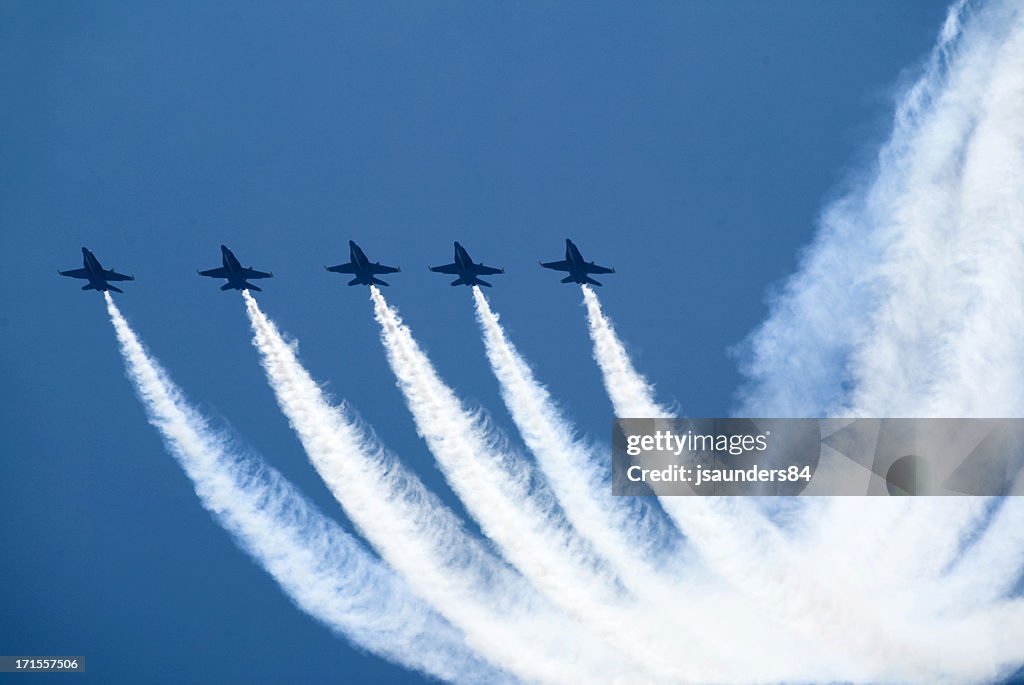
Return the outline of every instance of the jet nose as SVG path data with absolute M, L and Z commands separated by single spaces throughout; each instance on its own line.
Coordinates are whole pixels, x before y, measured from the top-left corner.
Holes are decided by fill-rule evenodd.
M 352 247 L 353 248 L 357 247 L 353 240 L 349 240 L 348 242 L 351 250 Z
M 566 238 L 565 240 L 566 246 L 570 246 L 572 245 L 572 241 L 570 239 Z
M 89 250 L 85 247 L 83 246 L 81 249 L 83 255 L 87 255 L 89 254 Z
M 458 241 L 455 241 L 454 243 L 454 247 L 457 249 L 462 247 Z
M 222 244 L 220 247 L 222 251 L 222 253 L 224 253 L 228 252 L 228 249 L 226 245 Z

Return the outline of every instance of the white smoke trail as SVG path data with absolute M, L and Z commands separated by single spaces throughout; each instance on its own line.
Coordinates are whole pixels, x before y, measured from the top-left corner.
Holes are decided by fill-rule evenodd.
M 760 561 L 753 552 L 776 534 L 764 522 L 757 519 L 741 505 L 733 505 L 732 511 L 722 511 L 726 506 L 715 498 L 661 498 L 661 505 L 677 524 L 690 543 L 731 582 L 748 586 L 751 569 L 760 569 Z M 593 344 L 593 353 L 616 416 L 624 418 L 669 418 L 674 415 L 655 401 L 653 388 L 635 368 L 612 323 L 603 311 L 596 293 L 588 285 L 581 285 L 588 318 L 588 328 Z M 738 519 L 741 507 L 744 511 L 743 519 Z
M 682 559 L 669 557 L 676 532 L 667 530 L 659 513 L 650 512 L 644 499 L 612 497 L 607 467 L 602 468 L 592 450 L 574 438 L 574 429 L 558 409 L 547 390 L 536 381 L 528 365 L 508 339 L 482 291 L 474 285 L 473 292 L 477 317 L 483 332 L 487 355 L 501 386 L 503 398 L 528 448 L 537 458 L 572 525 L 592 543 L 597 553 L 609 562 L 635 598 L 623 619 L 623 630 L 646 635 L 649 644 L 686 641 L 699 656 L 687 655 L 690 676 L 725 678 L 724 652 L 715 652 L 714 645 L 727 637 L 727 629 L 717 634 L 708 624 L 697 627 L 691 619 L 700 606 L 707 611 L 710 604 L 694 592 L 693 575 L 681 565 Z M 669 597 L 686 603 L 688 611 L 682 611 Z
M 498 436 L 484 424 L 478 414 L 468 411 L 439 376 L 411 333 L 375 286 L 369 287 L 388 359 L 416 424 L 451 487 L 486 534 L 496 543 L 502 554 L 546 596 L 633 659 L 640 671 L 630 677 L 647 679 L 688 669 L 690 664 L 674 662 L 669 654 L 657 652 L 622 627 L 621 620 L 629 604 L 615 576 L 607 572 L 588 547 L 569 526 L 551 495 L 534 485 L 538 480 L 528 463 L 498 443 Z
M 962 0 L 953 6 L 925 71 L 899 103 L 892 134 L 866 181 L 824 212 L 818 235 L 805 253 L 800 268 L 772 303 L 770 316 L 748 340 L 745 371 L 749 379 L 738 412 L 744 415 L 999 416 L 1019 414 L 1024 404 L 1024 349 L 1020 333 L 1024 325 L 1024 282 L 1019 276 L 1024 265 L 1024 87 L 1019 76 L 1024 68 L 1024 21 L 1019 3 L 996 2 L 965 9 Z
M 1024 80 L 1024 10 L 1019 3 L 995 2 L 969 8 L 961 1 L 952 8 L 926 70 L 900 103 L 892 135 L 866 183 L 825 211 L 822 226 L 796 274 L 773 303 L 770 317 L 750 339 L 746 371 L 751 382 L 740 397 L 743 414 L 909 416 L 1020 416 L 1024 407 L 1024 280 Z M 847 568 L 841 587 L 881 610 L 899 616 L 898 594 L 921 609 L 968 610 L 990 605 L 1009 612 L 1015 603 L 1005 600 L 1024 570 L 1024 509 L 1013 500 L 1002 502 L 990 521 L 985 516 L 989 503 L 962 497 L 901 503 L 839 499 L 823 507 L 805 557 L 831 561 L 832 568 Z M 966 635 L 962 649 L 983 649 L 987 634 Z M 1003 626 L 1017 643 L 1024 643 L 1019 622 Z M 1004 650 L 994 663 L 1011 663 L 1013 650 Z
M 653 386 L 636 371 L 624 346 L 616 334 L 610 321 L 604 315 L 596 294 L 588 285 L 581 285 L 588 316 L 589 332 L 594 348 L 594 357 L 601 368 L 605 387 L 611 400 L 617 417 L 622 418 L 672 418 L 676 413 L 655 403 Z
M 168 448 L 192 481 L 202 504 L 233 537 L 240 546 L 268 571 L 298 607 L 357 645 L 403 665 L 453 682 L 507 682 L 507 678 L 479 660 L 464 644 L 463 636 L 416 598 L 396 576 L 367 554 L 354 539 L 314 509 L 279 473 L 251 455 L 242 455 L 230 440 L 211 429 L 145 349 L 110 297 L 104 293 L 128 374 L 144 404 L 151 423 L 159 430 Z
M 963 2 L 954 5 L 926 70 L 900 103 L 892 135 L 867 183 L 828 210 L 818 236 L 766 322 L 750 339 L 749 378 L 740 411 L 755 414 L 769 406 L 790 413 L 884 416 L 1019 416 L 1024 410 L 1024 279 L 1024 81 L 1024 17 L 1019 3 L 994 2 L 965 13 Z M 961 540 L 978 524 L 979 504 L 965 499 L 915 502 L 906 513 L 901 506 L 834 501 L 818 520 L 822 531 L 873 523 L 859 538 L 879 555 L 871 572 L 857 579 L 868 584 L 888 577 L 935 576 L 940 564 L 921 568 L 927 550 L 959 550 Z M 974 569 L 976 583 L 988 583 L 995 566 L 1019 577 L 1024 569 L 989 559 L 986 565 L 963 563 L 958 572 Z M 820 552 L 841 564 L 859 551 L 824 534 L 834 544 Z M 1001 547 L 1011 560 L 1024 556 L 1019 537 L 1002 538 Z M 1002 509 L 996 521 L 1023 515 L 1018 508 Z M 894 539 L 893 529 L 903 532 L 904 545 Z
M 465 531 L 457 518 L 390 454 L 340 407 L 333 407 L 299 361 L 294 344 L 289 344 L 247 291 L 242 292 L 261 361 L 280 406 L 301 441 L 314 467 L 355 525 L 393 569 L 401 573 L 411 588 L 466 634 L 466 642 L 486 658 L 524 679 L 545 682 L 604 681 L 613 679 L 617 667 L 604 648 L 565 619 Z
M 663 580 L 662 576 L 669 560 L 663 555 L 673 533 L 660 528 L 661 520 L 647 509 L 645 500 L 638 498 L 615 498 L 611 494 L 607 467 L 588 446 L 574 438 L 575 429 L 558 409 L 546 388 L 536 381 L 531 369 L 509 340 L 479 286 L 473 286 L 477 317 L 483 332 L 487 356 L 501 387 L 503 398 L 526 445 L 536 457 L 573 526 L 593 543 L 596 551 L 611 563 L 616 572 L 635 590 Z
M 807 417 L 833 414 L 845 403 L 850 383 L 849 356 L 866 329 L 864 323 L 879 295 L 877 282 L 864 272 L 881 261 L 884 249 L 883 233 L 892 221 L 881 208 L 908 190 L 900 174 L 906 163 L 909 145 L 924 112 L 939 97 L 943 72 L 952 57 L 961 36 L 964 0 L 957 1 L 950 11 L 923 75 L 910 87 L 897 108 L 892 137 L 878 157 L 877 181 L 856 188 L 823 212 L 819 232 L 813 244 L 803 252 L 800 268 L 771 302 L 771 315 L 746 342 L 743 369 L 749 381 L 739 394 L 738 415 Z
M 688 538 L 710 560 L 715 558 L 720 565 L 735 555 L 735 560 L 729 563 L 737 579 L 749 572 L 750 565 L 754 560 L 748 555 L 760 546 L 758 540 L 773 533 L 763 522 L 758 522 L 748 513 L 741 522 L 736 520 L 737 511 L 717 513 L 720 504 L 710 498 L 681 499 L 669 497 L 661 499 L 661 504 Z M 635 368 L 612 323 L 604 313 L 596 294 L 588 285 L 581 285 L 588 318 L 588 326 L 593 345 L 594 355 L 602 374 L 603 381 L 617 418 L 670 418 L 674 415 L 655 401 L 653 394 L 653 388 Z
M 743 614 L 745 621 L 756 620 L 765 630 L 762 642 L 785 636 L 772 650 L 786 655 L 778 664 L 759 662 L 756 674 L 747 671 L 747 677 L 786 680 L 850 679 L 856 682 L 953 682 L 989 680 L 1024 658 L 1024 646 L 1000 636 L 992 642 L 963 641 L 974 630 L 991 638 L 1001 620 L 1012 630 L 1024 629 L 1022 606 L 1000 606 L 986 613 L 962 611 L 951 617 L 935 613 L 936 601 L 921 607 L 914 603 L 942 596 L 915 593 L 913 579 L 897 578 L 898 586 L 872 596 L 856 583 L 851 586 L 822 583 L 822 548 L 793 543 L 746 502 L 735 498 L 663 497 L 661 504 L 716 574 L 762 610 L 757 615 Z M 658 407 L 649 385 L 635 371 L 593 291 L 583 286 L 597 361 L 617 415 L 639 417 L 639 411 Z M 825 664 L 807 657 L 808 648 L 828 655 Z M 873 573 L 869 562 L 858 567 L 861 576 Z M 895 605 L 907 610 L 894 621 L 891 609 Z
M 875 183 L 896 185 L 903 192 L 879 194 L 880 213 L 889 221 L 877 231 L 885 248 L 882 258 L 865 272 L 880 295 L 866 321 L 870 335 L 862 338 L 849 363 L 855 387 L 848 405 L 852 415 L 891 415 L 986 416 L 1019 415 L 1024 408 L 1024 278 L 1024 115 L 1024 7 L 998 3 L 976 12 L 961 39 L 957 54 L 938 80 L 940 89 L 930 106 L 920 113 L 908 135 L 900 164 L 882 167 Z

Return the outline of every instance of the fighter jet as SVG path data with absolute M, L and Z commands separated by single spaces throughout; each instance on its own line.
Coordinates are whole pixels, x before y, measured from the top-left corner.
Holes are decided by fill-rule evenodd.
M 112 285 L 107 281 L 120 281 L 135 280 L 134 276 L 121 274 L 112 269 L 108 270 L 103 268 L 92 252 L 86 248 L 82 247 L 83 260 L 84 268 L 65 271 L 58 271 L 59 275 L 80 279 L 86 279 L 90 282 L 83 286 L 81 290 L 113 291 L 122 294 L 124 291 Z
M 400 272 L 400 268 L 383 265 L 378 262 L 370 262 L 362 250 L 357 244 L 350 240 L 349 244 L 350 250 L 350 263 L 329 267 L 325 266 L 326 271 L 343 274 L 354 274 L 355 278 L 348 282 L 349 287 L 360 284 L 369 286 L 374 284 L 388 286 L 388 283 L 375 277 L 375 275 Z
M 251 268 L 242 267 L 235 255 L 225 245 L 221 245 L 222 257 L 222 267 L 196 272 L 202 276 L 227 279 L 227 283 L 221 286 L 222 292 L 230 289 L 243 290 L 249 289 L 260 292 L 260 288 L 247 282 L 247 279 L 273 278 L 273 273 L 259 271 Z
M 587 274 L 602 274 L 615 273 L 615 269 L 597 265 L 593 262 L 586 262 L 575 244 L 570 240 L 566 238 L 566 256 L 565 260 L 550 262 L 539 262 L 542 267 L 560 271 L 566 271 L 570 274 L 561 280 L 562 283 L 575 282 L 581 284 L 590 284 L 599 286 L 603 285 Z
M 500 268 L 485 266 L 482 262 L 474 264 L 467 252 L 459 243 L 455 241 L 454 245 L 455 253 L 455 261 L 450 264 L 434 267 L 429 267 L 430 271 L 447 274 L 458 274 L 459 278 L 451 282 L 451 286 L 464 285 L 470 286 L 477 285 L 492 287 L 489 283 L 477 277 L 481 275 L 492 275 L 504 273 L 504 269 Z

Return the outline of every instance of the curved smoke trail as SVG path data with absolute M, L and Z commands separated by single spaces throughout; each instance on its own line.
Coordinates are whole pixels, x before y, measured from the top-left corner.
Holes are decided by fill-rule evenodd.
M 1022 266 L 1024 135 L 1024 27 L 1019 6 L 998 3 L 981 8 L 965 21 L 961 2 L 952 9 L 924 76 L 910 89 L 897 114 L 896 128 L 870 187 L 844 199 L 826 213 L 825 227 L 763 327 L 753 337 L 741 412 L 747 415 L 996 415 L 1021 413 L 1021 392 Z M 712 503 L 663 503 L 718 571 L 738 579 L 744 567 L 752 576 L 738 586 L 789 605 L 801 595 L 819 595 L 791 585 L 831 571 L 837 593 L 825 593 L 785 621 L 796 626 L 802 614 L 811 630 L 842 625 L 879 635 L 899 648 L 864 657 L 883 646 L 875 640 L 840 647 L 859 654 L 856 664 L 875 664 L 880 677 L 920 679 L 924 667 L 945 680 L 991 680 L 1021 662 L 1024 639 L 1020 601 L 1008 597 L 1022 576 L 1024 509 L 1013 500 L 996 504 L 966 499 L 902 502 L 839 499 L 807 508 L 796 540 L 789 540 L 746 508 L 733 514 Z M 597 356 L 618 415 L 633 416 L 647 406 L 655 417 L 660 410 L 611 337 L 594 298 L 585 292 Z M 829 626 L 815 620 L 819 600 L 830 597 Z M 629 392 L 612 386 L 622 377 Z
M 246 290 L 243 295 L 261 362 L 282 410 L 299 437 L 313 465 L 354 524 L 390 566 L 403 576 L 410 587 L 466 634 L 466 642 L 486 658 L 519 677 L 533 681 L 571 683 L 581 678 L 597 683 L 612 678 L 618 668 L 596 641 L 587 637 L 466 532 L 458 519 L 342 408 L 332 406 L 297 358 L 296 348 L 288 343 Z
M 749 380 L 739 393 L 738 415 L 807 417 L 833 414 L 845 402 L 850 384 L 849 361 L 851 352 L 866 329 L 863 324 L 879 294 L 872 279 L 864 277 L 864 269 L 880 262 L 884 251 L 882 231 L 888 228 L 890 217 L 884 216 L 883 206 L 909 189 L 887 177 L 900 174 L 908 163 L 910 139 L 916 134 L 923 113 L 939 98 L 944 70 L 954 57 L 961 38 L 965 0 L 958 0 L 951 9 L 922 76 L 907 90 L 896 110 L 893 132 L 868 180 L 823 212 L 820 228 L 812 245 L 803 252 L 800 268 L 771 302 L 770 316 L 746 342 L 742 369 Z
M 1024 81 L 1024 7 L 1006 1 L 971 7 L 960 1 L 952 9 L 923 74 L 900 102 L 892 134 L 867 182 L 826 210 L 818 236 L 806 252 L 800 268 L 773 303 L 768 320 L 749 338 L 745 370 L 750 381 L 740 397 L 742 413 L 828 414 L 862 416 L 1020 416 L 1024 410 L 1024 278 Z M 817 520 L 820 555 L 845 565 L 865 548 L 878 551 L 873 573 L 849 581 L 867 592 L 886 578 L 912 577 L 932 584 L 953 573 L 962 585 L 1012 588 L 1024 572 L 1024 539 L 1010 532 L 1024 527 L 1024 511 L 1015 503 L 981 503 L 957 498 L 904 504 L 831 501 Z M 859 545 L 844 545 L 827 531 L 858 528 Z M 972 536 L 979 541 L 962 549 L 964 540 Z M 989 507 L 997 507 L 990 522 L 985 517 Z
M 792 649 L 807 653 L 812 651 L 813 628 L 806 625 L 805 615 L 821 607 L 812 606 L 794 585 L 779 554 L 785 544 L 778 532 L 742 502 L 710 497 L 688 498 L 662 497 L 659 502 L 697 552 L 718 578 L 759 606 L 760 610 L 752 615 L 749 609 L 745 612 L 747 621 L 756 621 L 762 629 L 761 647 L 768 646 L 767 652 L 774 655 L 787 654 L 787 658 L 771 662 L 764 654 L 758 659 L 757 674 L 782 680 L 810 674 L 812 679 L 831 679 L 839 675 L 822 664 L 811 664 L 808 658 L 793 662 Z M 645 411 L 653 418 L 669 418 L 673 413 L 658 404 L 653 395 L 653 387 L 635 368 L 610 319 L 605 315 L 595 292 L 588 285 L 581 285 L 595 360 L 601 370 L 603 382 L 617 417 L 646 418 Z M 768 629 L 775 619 L 765 619 L 764 609 L 772 605 L 779 606 L 779 625 Z M 786 634 L 789 640 L 779 641 L 780 634 Z M 795 671 L 794 663 L 801 663 Z
M 950 612 L 949 592 L 971 586 L 971 577 L 924 584 L 921 574 L 901 573 L 880 574 L 875 556 L 848 561 L 847 574 L 827 576 L 835 566 L 826 549 L 805 539 L 792 540 L 739 498 L 664 497 L 659 501 L 713 570 L 761 611 L 735 614 L 762 626 L 757 639 L 761 643 L 783 636 L 775 648 L 785 655 L 781 661 L 737 664 L 737 679 L 799 681 L 850 680 L 857 682 L 991 682 L 1024 661 L 1024 599 L 977 605 L 953 602 L 956 612 Z M 595 354 L 617 414 L 637 416 L 630 408 L 658 406 L 653 397 L 636 394 L 637 388 L 650 393 L 650 387 L 636 371 L 592 291 L 583 285 L 592 330 L 600 333 L 602 345 L 595 340 Z M 935 566 L 954 552 L 928 541 L 930 551 L 918 544 L 906 558 L 916 563 Z M 1018 532 L 1010 537 L 992 538 L 990 530 L 979 542 L 988 558 L 1005 552 L 1006 543 L 1024 537 Z M 874 593 L 866 592 L 864 583 L 851 580 L 872 577 Z M 944 502 L 938 499 L 921 505 L 941 510 Z M 632 393 L 612 392 L 619 380 Z M 1014 521 L 1003 521 L 1001 532 L 1006 536 Z M 829 527 L 820 528 L 835 547 Z
M 509 340 L 480 288 L 474 285 L 473 293 L 477 317 L 484 335 L 486 353 L 500 384 L 503 398 L 526 445 L 536 458 L 556 494 L 572 525 L 593 543 L 596 551 L 605 558 L 632 589 L 638 590 L 672 572 L 666 549 L 673 541 L 675 531 L 665 530 L 660 517 L 648 509 L 646 500 L 638 498 L 615 498 L 610 493 L 607 460 L 575 437 L 576 430 L 555 404 L 548 391 L 535 378 L 529 366 Z
M 731 582 L 746 584 L 754 561 L 758 561 L 752 555 L 772 539 L 776 532 L 741 504 L 728 505 L 717 498 L 696 498 L 684 500 L 670 497 L 661 499 L 662 506 L 680 528 L 690 544 L 696 546 L 704 557 L 715 564 L 720 572 L 731 568 Z M 581 285 L 588 321 L 588 328 L 593 344 L 593 353 L 616 416 L 624 418 L 671 418 L 673 414 L 655 401 L 653 387 L 635 368 L 611 321 L 604 313 L 596 293 L 588 285 Z M 740 518 L 741 508 L 745 515 Z
M 1024 326 L 1024 247 L 1020 241 L 1024 218 L 1024 114 L 1024 18 L 1019 4 L 1001 1 L 968 8 L 962 0 L 953 6 L 922 76 L 908 89 L 898 106 L 891 135 L 866 181 L 824 211 L 818 234 L 802 258 L 800 267 L 771 303 L 770 316 L 747 341 L 743 369 L 749 381 L 740 394 L 739 414 L 799 416 L 1018 416 L 1024 406 L 1024 349 L 1019 332 Z
M 895 416 L 1020 416 L 1024 407 L 1024 347 L 1019 334 L 1024 328 L 1024 100 L 1024 8 L 1016 3 L 994 3 L 973 14 L 956 47 L 956 56 L 936 78 L 938 92 L 907 133 L 899 163 L 882 166 L 876 178 L 878 212 L 886 223 L 870 229 L 884 247 L 880 261 L 865 268 L 864 276 L 877 294 L 863 324 L 869 333 L 860 337 L 848 363 L 853 389 L 843 410 L 846 415 Z
M 421 436 L 425 439 L 447 481 L 487 536 L 494 541 L 504 556 L 547 597 L 632 660 L 638 671 L 629 678 L 673 677 L 690 664 L 677 663 L 622 626 L 622 617 L 627 614 L 629 600 L 614 574 L 610 574 L 591 549 L 566 522 L 554 497 L 533 485 L 537 480 L 529 463 L 500 445 L 498 435 L 481 422 L 479 416 L 466 409 L 451 389 L 443 382 L 409 330 L 375 286 L 369 287 L 388 359 Z
M 592 449 L 574 438 L 575 430 L 554 403 L 548 392 L 534 377 L 531 369 L 509 340 L 481 290 L 476 286 L 472 287 L 477 317 L 483 332 L 487 356 L 500 383 L 503 398 L 527 446 L 539 462 L 571 524 L 594 545 L 594 550 L 608 562 L 630 591 L 635 602 L 626 607 L 622 625 L 636 624 L 636 617 L 642 614 L 640 624 L 627 630 L 648 635 L 648 644 L 688 642 L 693 653 L 687 656 L 687 677 L 705 679 L 724 676 L 727 655 L 714 647 L 727 635 L 694 624 L 693 616 L 710 611 L 706 596 L 697 600 L 693 573 L 686 569 L 678 555 L 678 532 L 667 528 L 660 512 L 652 512 L 646 499 L 613 497 L 610 490 L 610 473 Z M 686 603 L 687 611 L 681 611 L 669 598 Z
M 395 575 L 366 553 L 355 540 L 319 512 L 277 472 L 252 455 L 243 455 L 228 439 L 212 430 L 145 349 L 106 291 L 106 304 L 129 375 L 153 425 L 159 430 L 168 448 L 193 483 L 202 504 L 233 537 L 237 543 L 270 574 L 299 608 L 361 647 L 413 669 L 454 682 L 508 682 L 508 678 L 480 660 L 465 646 L 462 635 L 415 597 Z

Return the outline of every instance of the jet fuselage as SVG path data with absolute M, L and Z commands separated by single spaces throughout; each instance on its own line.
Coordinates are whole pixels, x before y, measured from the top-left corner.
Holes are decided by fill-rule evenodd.
M 108 285 L 105 276 L 105 271 L 93 253 L 84 247 L 82 249 L 84 266 L 89 273 L 88 279 L 93 288 L 100 291 L 107 291 Z
M 81 279 L 88 280 L 87 285 L 83 286 L 83 290 L 111 291 L 120 293 L 124 292 L 109 283 L 110 280 L 119 281 L 134 280 L 133 276 L 121 274 L 112 269 L 104 269 L 93 253 L 85 247 L 82 247 L 83 263 L 83 268 L 66 271 L 59 271 L 60 275 Z
M 233 289 L 241 291 L 247 290 L 260 291 L 260 288 L 247 282 L 248 279 L 270 278 L 274 275 L 269 272 L 263 272 L 242 266 L 239 261 L 228 247 L 221 244 L 222 260 L 222 267 L 198 272 L 202 276 L 226 279 L 226 283 L 221 286 L 221 290 L 228 290 Z
M 541 262 L 542 267 L 560 271 L 568 272 L 569 275 L 562 279 L 562 283 L 575 282 L 579 284 L 601 285 L 601 283 L 590 277 L 590 274 L 604 274 L 616 272 L 613 268 L 600 266 L 593 262 L 587 262 L 583 257 L 577 247 L 570 239 L 566 239 L 565 260 L 553 262 Z
M 482 262 L 474 263 L 466 250 L 457 240 L 454 244 L 454 263 L 435 267 L 429 267 L 432 272 L 459 275 L 450 285 L 483 286 L 491 287 L 489 283 L 478 277 L 482 275 L 492 275 L 504 273 L 503 268 L 485 266 Z
M 247 288 L 242 272 L 242 268 L 240 263 L 230 249 L 221 244 L 222 256 L 222 263 L 224 267 L 228 272 L 227 280 L 231 287 L 237 290 L 243 290 Z
M 336 273 L 349 274 L 355 276 L 348 282 L 348 286 L 361 285 L 379 285 L 386 286 L 390 284 L 376 277 L 377 275 L 395 273 L 400 271 L 399 267 L 383 265 L 379 262 L 371 262 L 359 246 L 350 239 L 349 243 L 350 251 L 350 262 L 334 266 L 324 267 L 327 271 Z

